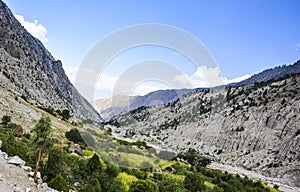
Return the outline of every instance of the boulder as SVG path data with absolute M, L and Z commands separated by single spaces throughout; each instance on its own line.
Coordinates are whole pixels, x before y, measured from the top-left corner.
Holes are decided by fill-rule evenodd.
M 30 171 L 28 175 L 31 177 L 35 176 L 34 175 L 34 172 L 32 171 Z
M 22 169 L 26 171 L 31 172 L 32 170 L 33 169 L 29 166 L 22 166 Z
M 34 172 L 32 171 L 30 171 L 28 175 L 31 177 L 34 177 Z M 37 172 L 37 178 L 40 179 L 41 177 L 41 173 L 39 172 Z
M 24 167 L 26 162 L 23 160 L 18 156 L 14 156 L 7 159 L 9 160 L 7 162 L 10 164 L 18 165 L 22 167 L 23 165 Z
M 0 149 L 2 146 L 2 141 L 0 139 Z
M 0 156 L 3 156 L 7 161 L 8 157 L 8 154 L 5 152 L 0 151 Z
M 79 144 L 73 144 L 69 147 L 71 148 L 69 149 L 71 153 L 76 153 L 78 155 L 83 156 L 84 154 Z

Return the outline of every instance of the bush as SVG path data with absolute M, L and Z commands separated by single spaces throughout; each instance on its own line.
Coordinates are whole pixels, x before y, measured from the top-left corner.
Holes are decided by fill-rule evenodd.
M 48 186 L 59 191 L 68 192 L 69 190 L 67 183 L 67 181 L 68 180 L 64 179 L 60 174 L 58 175 L 48 183 Z
M 7 126 L 11 121 L 11 116 L 7 115 L 4 115 L 1 119 L 2 122 L 0 123 L 4 126 Z
M 184 179 L 184 184 L 185 188 L 189 190 L 191 192 L 196 192 L 205 190 L 206 188 L 205 183 L 204 185 L 205 180 L 204 176 L 202 174 L 198 173 L 189 173 L 188 175 L 187 173 L 185 180 Z
M 158 188 L 157 184 L 148 180 L 139 180 L 135 182 L 134 182 L 131 184 L 129 192 L 142 192 L 140 191 L 147 192 L 157 192 L 159 191 Z
M 80 131 L 79 133 L 78 129 L 71 129 L 70 131 L 66 132 L 66 134 L 65 135 L 67 139 L 74 142 L 75 143 L 80 143 L 84 144 L 84 141 L 82 137 L 81 136 Z

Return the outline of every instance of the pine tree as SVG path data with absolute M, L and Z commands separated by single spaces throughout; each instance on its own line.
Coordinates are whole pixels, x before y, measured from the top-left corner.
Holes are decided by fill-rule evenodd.
M 37 173 L 39 169 L 39 166 L 43 152 L 44 148 L 49 144 L 49 138 L 52 131 L 51 128 L 51 122 L 50 118 L 43 115 L 35 126 L 32 131 L 35 133 L 35 138 L 34 142 L 39 146 L 38 158 L 37 158 L 35 170 L 34 175 L 34 179 L 36 183 L 37 181 Z

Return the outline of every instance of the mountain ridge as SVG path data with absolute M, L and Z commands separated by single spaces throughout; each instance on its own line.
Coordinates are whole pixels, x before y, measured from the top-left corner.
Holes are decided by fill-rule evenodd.
M 143 96 L 117 96 L 110 98 L 104 99 L 100 99 L 93 101 L 93 105 L 106 121 L 110 120 L 113 117 L 123 112 L 128 112 L 136 109 L 143 106 L 148 107 L 155 105 L 163 105 L 175 101 L 185 94 L 193 92 L 201 91 L 210 88 L 196 88 L 194 89 L 181 89 L 177 90 L 173 89 L 167 90 L 160 90 L 149 93 Z M 252 85 L 256 83 L 266 82 L 273 79 L 274 80 L 281 78 L 287 75 L 300 73 L 300 59 L 294 63 L 295 64 L 278 66 L 273 68 L 263 70 L 263 71 L 253 75 L 245 80 L 235 83 L 231 83 L 225 86 L 237 87 L 247 85 Z

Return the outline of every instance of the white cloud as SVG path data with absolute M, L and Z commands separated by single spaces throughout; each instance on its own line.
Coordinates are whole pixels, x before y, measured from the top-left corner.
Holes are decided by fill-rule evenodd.
M 17 15 L 15 14 L 16 19 L 25 27 L 25 29 L 35 37 L 39 39 L 43 44 L 45 44 L 49 41 L 47 37 L 46 38 L 47 30 L 42 24 L 38 23 L 38 20 L 34 20 L 34 22 L 32 22 L 26 21 L 22 15 Z
M 191 84 L 192 82 L 193 87 L 212 87 L 224 84 L 223 80 L 220 74 L 220 70 L 218 67 L 212 68 L 208 68 L 204 65 L 199 67 L 198 67 L 196 71 L 190 78 Z
M 239 82 L 246 79 L 250 77 L 252 75 L 246 75 L 232 79 L 229 79 L 225 77 L 221 77 L 220 71 L 218 67 L 214 68 L 208 68 L 205 66 L 201 66 L 197 68 L 197 70 L 190 76 L 183 74 L 179 75 L 174 78 L 175 81 L 182 84 L 183 85 L 187 85 L 189 82 L 194 88 L 203 87 L 212 87 L 222 85 L 226 85 L 230 83 L 237 82 Z
M 119 77 L 110 75 L 103 72 L 99 77 L 96 83 L 96 87 L 94 89 L 96 98 L 109 97 L 116 95 L 144 95 L 150 92 L 168 88 L 172 88 L 165 85 L 157 83 L 148 83 L 147 81 L 141 82 L 133 82 L 128 80 L 120 79 Z M 176 89 L 185 88 L 212 87 L 220 85 L 225 85 L 230 83 L 237 82 L 241 81 L 250 77 L 250 75 L 246 75 L 232 79 L 229 79 L 225 77 L 221 77 L 219 68 L 208 68 L 205 66 L 201 66 L 190 76 L 183 73 L 173 78 L 176 83 L 172 83 L 177 87 L 171 87 Z M 71 81 L 73 83 L 74 83 L 78 69 L 78 67 L 65 67 L 66 73 Z M 85 71 L 86 74 L 89 74 L 89 76 L 98 76 L 94 71 L 81 69 Z M 85 80 L 84 87 L 88 87 L 94 85 L 89 81 Z
M 227 84 L 234 83 L 242 81 L 251 77 L 251 75 L 247 75 L 249 74 L 242 76 L 241 77 L 237 77 L 233 79 L 230 79 L 224 78 L 224 82 L 227 86 Z

